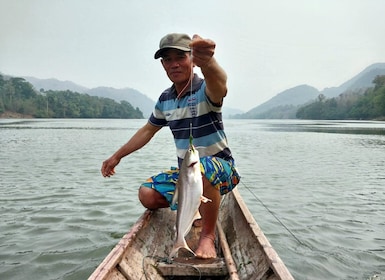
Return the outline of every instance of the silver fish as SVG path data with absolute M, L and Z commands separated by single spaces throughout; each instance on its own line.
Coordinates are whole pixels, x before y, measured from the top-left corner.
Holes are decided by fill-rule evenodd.
M 189 251 L 194 255 L 195 254 L 186 243 L 185 237 L 190 230 L 195 219 L 200 219 L 199 208 L 201 201 L 206 202 L 211 201 L 203 196 L 203 188 L 202 175 L 200 169 L 199 152 L 191 143 L 180 166 L 179 176 L 172 202 L 173 206 L 176 202 L 178 205 L 176 223 L 176 240 L 169 256 L 169 260 L 176 256 L 179 249 L 184 248 Z

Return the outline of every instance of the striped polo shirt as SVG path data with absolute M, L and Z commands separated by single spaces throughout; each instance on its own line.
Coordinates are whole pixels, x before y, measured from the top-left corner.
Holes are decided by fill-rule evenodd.
M 227 160 L 233 160 L 232 155 L 228 145 L 222 120 L 221 105 L 215 104 L 211 102 L 205 92 L 206 84 L 203 79 L 194 74 L 191 91 L 186 92 L 182 97 L 178 98 L 174 85 L 163 92 L 159 98 L 156 104 L 153 112 L 149 119 L 150 123 L 156 126 L 169 126 L 173 134 L 176 147 L 179 165 L 180 164 L 189 146 L 189 140 L 191 132 L 193 137 L 193 143 L 199 152 L 200 157 L 209 156 L 215 156 Z

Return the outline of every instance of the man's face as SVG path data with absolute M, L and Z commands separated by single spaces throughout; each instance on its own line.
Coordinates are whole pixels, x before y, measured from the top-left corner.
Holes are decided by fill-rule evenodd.
M 161 61 L 164 68 L 170 80 L 177 85 L 183 85 L 187 83 L 190 77 L 192 69 L 192 66 L 190 54 L 186 52 L 174 49 L 170 49 L 165 51 L 162 55 L 162 59 Z

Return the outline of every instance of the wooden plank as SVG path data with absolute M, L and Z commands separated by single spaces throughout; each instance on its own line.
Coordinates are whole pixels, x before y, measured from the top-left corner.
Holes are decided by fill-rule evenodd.
M 123 236 L 123 237 L 119 242 L 107 256 L 101 264 L 97 268 L 87 280 L 105 280 L 111 278 L 110 274 L 115 274 L 114 270 L 122 258 L 124 253 L 130 245 L 132 241 L 136 236 L 136 235 L 140 230 L 149 220 L 151 215 L 151 211 L 147 210 L 144 213 L 127 234 Z
M 173 243 L 172 236 L 174 236 L 174 229 L 176 213 L 168 208 L 161 209 L 155 210 L 151 213 L 151 220 L 143 226 L 124 253 L 122 259 L 119 263 L 119 269 L 122 273 L 129 280 L 143 279 L 160 280 L 164 279 L 156 269 L 158 259 L 162 259 L 169 254 L 169 250 L 172 246 Z
M 173 262 L 170 264 L 163 262 L 159 262 L 157 266 L 157 270 L 164 276 L 197 276 L 195 277 L 204 276 L 224 276 L 228 275 L 228 271 L 225 262 L 223 258 L 207 259 L 201 259 L 193 257 L 191 258 L 175 258 Z
M 127 280 L 127 278 L 116 268 L 115 268 L 109 273 L 108 280 Z
M 224 232 L 222 227 L 219 221 L 217 221 L 217 228 L 220 246 L 221 246 L 227 268 L 230 278 L 230 280 L 239 280 L 239 278 L 235 262 L 234 261 Z
M 238 190 L 234 189 L 232 193 L 235 199 L 247 221 L 249 227 L 252 229 L 254 236 L 256 236 L 258 242 L 262 247 L 269 263 L 270 267 L 274 272 L 275 276 L 279 279 L 290 280 L 295 280 L 291 274 L 288 270 L 279 256 L 269 242 L 265 235 L 256 222 L 253 216 L 243 200 Z

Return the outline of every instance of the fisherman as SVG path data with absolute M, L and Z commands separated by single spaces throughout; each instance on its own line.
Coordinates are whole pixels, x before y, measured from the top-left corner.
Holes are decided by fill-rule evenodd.
M 154 55 L 155 59 L 161 58 L 161 63 L 168 77 L 173 84 L 161 94 L 147 123 L 136 132 L 129 141 L 120 148 L 109 158 L 103 162 L 101 172 L 104 177 L 109 177 L 115 174 L 115 168 L 122 158 L 143 147 L 163 126 L 169 126 L 173 134 L 176 146 L 179 167 L 189 146 L 190 136 L 194 137 L 193 142 L 199 152 L 203 184 L 203 196 L 212 201 L 208 203 L 202 203 L 199 209 L 202 217 L 200 222 L 202 227 L 198 247 L 195 251 L 197 258 L 216 258 L 216 252 L 214 244 L 216 223 L 220 204 L 220 197 L 233 189 L 238 183 L 240 179 L 225 135 L 221 112 L 223 100 L 227 93 L 227 75 L 214 58 L 215 44 L 212 40 L 202 38 L 195 34 L 192 39 L 187 34 L 172 33 L 163 37 L 160 41 L 159 48 Z M 149 209 L 165 208 L 170 206 L 178 177 L 179 168 L 174 168 L 151 177 L 140 186 L 138 196 L 143 206 Z M 193 70 L 194 65 L 199 67 L 205 79 L 200 78 Z

